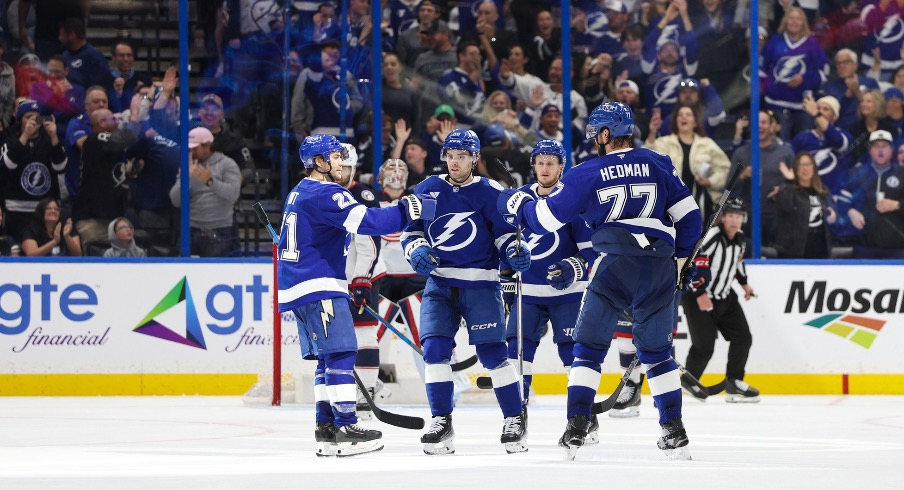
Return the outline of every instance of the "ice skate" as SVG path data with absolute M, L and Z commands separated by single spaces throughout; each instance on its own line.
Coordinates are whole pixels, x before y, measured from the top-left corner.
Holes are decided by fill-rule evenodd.
M 682 418 L 675 418 L 662 425 L 661 436 L 657 442 L 658 447 L 664 451 L 668 459 L 673 460 L 692 460 L 688 447 L 689 441 L 681 419 Z
M 565 431 L 559 441 L 559 446 L 565 448 L 566 454 L 565 459 L 568 461 L 574 461 L 577 450 L 584 444 L 591 424 L 589 418 L 585 415 L 580 414 L 569 418 Z
M 729 403 L 758 403 L 760 400 L 759 396 L 760 392 L 742 380 L 734 379 L 729 379 L 726 386 L 726 394 L 725 401 Z
M 506 417 L 504 423 L 503 431 L 500 439 L 504 446 L 507 453 L 511 454 L 515 453 L 524 452 L 528 450 L 526 443 L 527 432 L 526 427 L 526 412 L 520 414 L 512 417 Z
M 371 407 L 362 393 L 358 389 L 358 396 L 356 408 L 357 414 L 359 421 L 367 421 L 372 420 L 373 416 Z M 375 404 L 381 404 L 391 396 L 391 391 L 384 387 L 384 383 L 378 379 L 375 387 L 368 388 L 367 390 Z
M 434 416 L 427 432 L 421 437 L 421 441 L 424 445 L 424 453 L 430 455 L 440 455 L 453 454 L 455 451 L 453 441 L 455 434 L 452 426 L 451 415 L 441 416 Z
M 626 383 L 612 409 L 608 412 L 610 417 L 617 418 L 639 417 L 639 408 L 641 401 L 641 387 L 645 376 L 641 374 L 640 380 L 637 384 L 629 379 Z
M 382 434 L 380 431 L 364 429 L 353 424 L 337 428 L 335 435 L 337 449 L 336 456 L 341 457 L 353 456 L 381 450 L 384 446 L 381 440 Z
M 317 451 L 316 453 L 318 457 L 324 457 L 335 456 L 338 449 L 336 442 L 336 438 L 335 434 L 337 429 L 332 422 L 317 422 L 315 429 L 315 440 L 317 443 Z
M 699 385 L 692 383 L 686 375 L 682 374 L 680 378 L 682 388 L 689 394 L 694 398 L 702 402 L 705 402 L 709 394 L 702 391 Z
M 598 419 L 596 414 L 592 414 L 590 418 L 590 425 L 588 429 L 584 444 L 586 445 L 597 444 L 599 443 L 599 437 L 598 433 L 599 425 Z

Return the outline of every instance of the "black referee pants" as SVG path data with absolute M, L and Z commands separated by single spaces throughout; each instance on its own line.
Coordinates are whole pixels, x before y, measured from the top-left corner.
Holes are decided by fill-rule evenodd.
M 745 368 L 752 341 L 750 329 L 736 293 L 732 291 L 725 299 L 713 299 L 713 310 L 708 312 L 701 311 L 694 296 L 690 294 L 682 295 L 682 304 L 692 342 L 685 365 L 688 372 L 699 379 L 713 354 L 715 344 L 719 332 L 729 343 L 726 376 L 730 379 L 744 380 Z

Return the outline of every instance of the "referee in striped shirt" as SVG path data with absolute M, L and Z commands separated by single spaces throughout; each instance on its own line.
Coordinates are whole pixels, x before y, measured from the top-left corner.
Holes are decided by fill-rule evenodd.
M 741 199 L 731 199 L 725 205 L 720 225 L 710 229 L 707 233 L 700 254 L 710 259 L 711 280 L 698 289 L 685 294 L 681 299 L 692 343 L 686 362 L 687 372 L 699 379 L 713 354 L 714 347 L 719 332 L 730 343 L 726 371 L 726 402 L 759 402 L 759 391 L 744 382 L 745 367 L 752 342 L 751 332 L 737 295 L 731 287 L 735 279 L 741 284 L 747 301 L 755 294 L 753 288 L 748 284 L 743 260 L 746 244 L 741 228 L 747 218 Z M 682 385 L 688 384 L 682 378 Z M 693 390 L 686 390 L 693 395 Z

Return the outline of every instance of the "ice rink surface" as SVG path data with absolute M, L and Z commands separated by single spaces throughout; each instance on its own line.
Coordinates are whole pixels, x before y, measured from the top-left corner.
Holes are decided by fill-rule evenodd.
M 530 405 L 528 453 L 507 456 L 498 441 L 503 420 L 497 406 L 462 405 L 454 413 L 456 455 L 424 456 L 417 431 L 397 429 L 373 420 L 364 424 L 384 431 L 385 450 L 351 458 L 316 458 L 314 452 L 312 406 L 245 407 L 239 397 L 158 397 L 0 398 L 0 489 L 140 489 L 147 488 L 238 489 L 315 488 L 368 489 L 565 489 L 804 488 L 904 488 L 904 396 L 764 396 L 761 403 L 752 405 L 725 404 L 721 395 L 702 403 L 685 396 L 684 421 L 690 437 L 693 462 L 668 462 L 655 445 L 659 429 L 651 398 L 645 395 L 639 419 L 601 418 L 601 444 L 581 448 L 574 463 L 563 462 L 563 450 L 555 445 L 565 426 L 564 396 L 542 396 Z M 428 417 L 426 407 L 388 405 L 390 411 Z

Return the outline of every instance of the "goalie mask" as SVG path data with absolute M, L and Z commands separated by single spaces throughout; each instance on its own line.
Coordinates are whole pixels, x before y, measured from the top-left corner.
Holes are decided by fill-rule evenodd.
M 405 189 L 409 172 L 406 163 L 399 159 L 389 159 L 380 167 L 377 180 L 380 186 L 384 188 Z
M 346 168 L 350 168 L 348 180 L 344 182 L 347 183 L 354 180 L 356 168 L 358 163 L 358 157 L 357 152 L 354 146 L 348 143 L 341 143 L 342 149 L 342 166 Z M 343 170 L 344 173 L 347 170 Z

